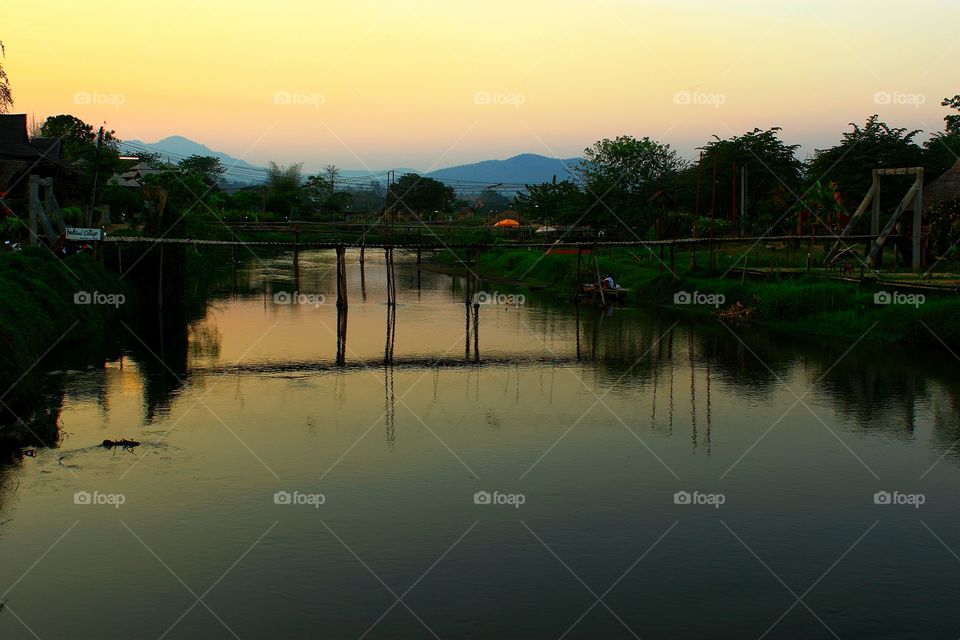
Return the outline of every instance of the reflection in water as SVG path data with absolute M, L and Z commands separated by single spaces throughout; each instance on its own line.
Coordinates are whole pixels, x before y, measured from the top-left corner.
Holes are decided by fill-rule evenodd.
M 705 435 L 706 439 L 707 455 L 711 455 L 711 441 L 712 419 L 711 386 L 711 376 L 710 361 L 708 357 L 706 364 L 706 433 Z
M 12 604 L 47 637 L 97 637 L 97 630 L 67 628 L 80 615 L 103 611 L 119 629 L 116 637 L 136 637 L 145 619 L 161 633 L 180 612 L 163 610 L 169 578 L 141 571 L 143 547 L 116 523 L 120 517 L 192 584 L 227 568 L 273 521 L 284 522 L 236 567 L 256 577 L 256 594 L 240 579 L 219 584 L 217 613 L 255 637 L 302 637 L 322 626 L 330 637 L 357 637 L 356 620 L 375 620 L 382 610 L 362 568 L 316 525 L 319 517 L 376 570 L 395 577 L 430 566 L 472 521 L 484 521 L 421 587 L 433 624 L 444 637 L 555 637 L 563 633 L 543 621 L 567 620 L 582 596 L 549 589 L 526 610 L 542 617 L 523 628 L 520 614 L 480 617 L 474 611 L 505 611 L 564 574 L 516 522 L 521 518 L 589 582 L 618 574 L 681 515 L 683 526 L 644 560 L 644 574 L 627 575 L 611 605 L 645 636 L 668 637 L 669 621 L 730 620 L 731 601 L 763 602 L 770 578 L 717 522 L 721 516 L 772 566 L 807 585 L 875 520 L 872 478 L 803 410 L 787 416 L 720 486 L 731 496 L 723 512 L 673 508 L 671 478 L 614 416 L 621 418 L 690 487 L 708 488 L 796 401 L 777 378 L 806 398 L 828 426 L 894 486 L 903 468 L 916 480 L 943 455 L 945 460 L 924 478 L 924 489 L 945 491 L 925 521 L 936 531 L 957 529 L 949 497 L 959 481 L 960 394 L 953 361 L 939 353 L 914 353 L 835 341 L 808 343 L 732 326 L 742 343 L 714 321 L 682 321 L 656 310 L 582 308 L 530 294 L 523 308 L 473 304 L 482 283 L 420 271 L 397 256 L 397 309 L 385 287 L 393 279 L 385 257 L 345 271 L 361 300 L 350 312 L 350 359 L 346 359 L 347 307 L 275 304 L 271 292 L 289 289 L 291 273 L 305 292 L 330 294 L 336 288 L 333 254 L 307 251 L 294 269 L 288 256 L 223 271 L 223 287 L 197 315 L 170 313 L 136 328 L 104 367 L 57 366 L 51 398 L 66 435 L 56 450 L 0 470 L 0 563 L 18 575 L 76 520 L 84 520 L 55 558 L 18 586 Z M 941 611 L 951 611 L 954 575 L 944 571 L 942 549 L 905 540 L 904 512 L 889 511 L 864 546 L 885 534 L 883 563 L 875 562 L 877 548 L 851 553 L 831 581 L 854 575 L 860 590 L 826 582 L 817 614 L 828 600 L 841 637 L 861 602 L 896 602 L 906 578 L 932 585 L 921 601 Z M 110 486 L 127 471 L 123 486 L 130 498 L 125 511 L 71 511 L 74 490 Z M 522 512 L 476 506 L 470 496 L 486 488 L 521 489 L 529 498 Z M 287 488 L 328 492 L 323 511 L 274 506 L 273 493 Z M 95 444 L 125 436 L 142 443 L 135 454 L 111 455 Z M 0 637 L 29 637 L 13 618 L 0 614 Z M 758 636 L 787 605 L 755 613 Z M 889 625 L 914 628 L 936 618 L 921 611 Z M 199 617 L 189 631 L 198 638 L 216 635 Z M 880 618 L 899 608 L 869 606 L 862 619 Z M 263 622 L 254 601 L 284 614 Z M 854 508 L 834 509 L 821 496 L 850 500 Z M 113 553 L 124 559 L 104 574 L 99 564 Z M 303 611 L 293 592 L 318 594 Z M 396 404 L 416 418 L 397 424 Z M 383 436 L 362 437 L 383 419 Z M 592 637 L 613 636 L 600 620 Z M 398 628 L 383 635 L 409 638 L 410 629 Z M 211 409 L 191 411 L 201 398 Z M 607 404 L 585 411 L 599 396 Z M 916 637 L 941 637 L 925 628 Z
M 688 332 L 687 341 L 688 365 L 690 372 L 690 404 L 692 448 L 695 453 L 698 443 L 697 424 L 696 401 L 696 387 L 695 382 L 696 366 L 694 360 L 693 335 Z
M 348 307 L 345 305 L 337 305 L 337 348 L 336 363 L 339 365 L 345 365 L 346 361 L 347 337 L 347 327 Z
M 469 300 L 464 302 L 465 317 L 464 338 L 464 360 L 470 360 L 471 344 L 470 340 L 471 336 L 471 304 Z
M 361 256 L 359 264 L 360 283 L 361 291 L 361 302 L 365 304 L 367 300 L 366 285 L 366 274 L 364 252 L 364 248 L 361 248 Z
M 388 364 L 384 366 L 384 386 L 385 400 L 384 409 L 385 431 L 385 438 L 389 449 L 393 450 L 396 441 L 395 424 L 395 407 L 396 403 L 394 373 L 394 368 Z
M 474 351 L 474 362 L 479 363 L 480 359 L 479 340 L 480 342 L 479 330 L 480 304 L 474 303 L 473 308 L 474 315 L 473 316 L 473 329 Z
M 185 318 L 177 318 L 168 311 L 140 323 L 134 341 L 129 347 L 130 357 L 136 361 L 143 374 L 147 424 L 168 417 L 172 400 L 184 385 L 189 371 L 188 363 L 190 347 L 190 322 Z M 216 330 L 199 330 L 205 339 L 216 338 Z
M 388 304 L 386 308 L 386 340 L 384 352 L 384 364 L 392 364 L 394 361 L 394 354 L 396 331 L 396 304 Z

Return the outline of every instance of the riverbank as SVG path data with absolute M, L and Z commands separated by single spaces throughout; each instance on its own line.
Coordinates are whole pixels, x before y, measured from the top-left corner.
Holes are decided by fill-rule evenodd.
M 44 248 L 28 247 L 21 252 L 0 253 L 0 355 L 0 449 L 9 449 L 32 444 L 52 444 L 56 439 L 56 417 L 45 410 L 43 381 L 38 361 L 79 345 L 101 343 L 114 334 L 120 319 L 129 312 L 134 302 L 132 289 L 88 255 L 75 255 L 60 260 Z
M 611 273 L 618 284 L 631 290 L 626 304 L 645 304 L 661 306 L 678 312 L 717 316 L 732 321 L 745 322 L 780 332 L 856 339 L 866 336 L 870 340 L 940 345 L 941 341 L 953 348 L 960 348 L 960 295 L 950 292 L 917 294 L 911 291 L 898 291 L 895 285 L 864 281 L 860 283 L 829 280 L 800 273 L 779 276 L 775 273 L 762 280 L 748 278 L 738 269 L 716 268 L 712 274 L 705 268 L 690 270 L 688 253 L 676 257 L 674 280 L 654 255 L 641 256 L 624 249 L 615 249 L 597 257 L 601 274 Z M 478 265 L 470 265 L 483 278 L 517 287 L 545 289 L 572 299 L 578 287 L 577 255 L 544 255 L 538 251 L 501 251 L 481 254 Z M 448 252 L 437 256 L 430 266 L 447 271 L 465 272 L 465 268 L 456 256 Z M 584 255 L 579 281 L 587 282 L 594 278 L 593 258 Z M 697 256 L 700 265 L 708 264 L 706 252 Z

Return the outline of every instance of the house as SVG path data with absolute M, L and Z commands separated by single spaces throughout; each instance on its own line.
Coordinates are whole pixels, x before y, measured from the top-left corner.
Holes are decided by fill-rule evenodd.
M 936 207 L 948 207 L 960 201 L 960 159 L 953 166 L 953 167 L 924 187 L 923 192 L 923 202 L 924 208 L 927 212 Z
M 55 177 L 74 176 L 77 172 L 60 160 L 60 140 L 45 138 L 29 139 L 26 114 L 0 114 L 0 191 L 6 192 L 25 183 L 25 175 L 39 175 L 43 177 Z
M 160 175 L 165 173 L 174 172 L 178 173 L 182 170 L 174 165 L 165 165 L 161 167 L 156 167 L 143 163 L 138 163 L 122 173 L 113 175 L 108 181 L 107 185 L 113 185 L 132 188 L 139 188 L 143 187 L 143 181 L 145 177 L 152 175 Z

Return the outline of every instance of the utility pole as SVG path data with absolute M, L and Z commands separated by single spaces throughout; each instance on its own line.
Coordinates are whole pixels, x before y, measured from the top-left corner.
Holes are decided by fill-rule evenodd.
M 102 146 L 104 134 L 104 127 L 101 126 L 98 133 L 96 150 L 94 175 L 90 209 L 87 221 L 87 226 L 92 226 L 93 211 L 95 206 L 96 201 L 98 181 Z
M 742 167 L 741 176 L 740 210 L 740 215 L 741 235 L 745 235 L 745 231 L 746 221 L 745 217 L 746 195 L 747 165 L 746 164 Z

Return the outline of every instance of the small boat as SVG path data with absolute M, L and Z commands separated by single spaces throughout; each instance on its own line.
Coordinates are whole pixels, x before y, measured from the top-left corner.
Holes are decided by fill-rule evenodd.
M 602 287 L 597 284 L 583 284 L 578 294 L 578 299 L 587 299 L 599 303 L 621 302 L 626 299 L 630 291 L 629 289 L 619 287 L 613 288 Z

